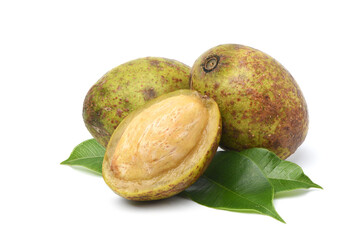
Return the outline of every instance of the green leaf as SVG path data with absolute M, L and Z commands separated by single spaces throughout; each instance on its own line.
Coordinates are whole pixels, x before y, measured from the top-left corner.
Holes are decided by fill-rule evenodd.
M 81 166 L 91 170 L 98 174 L 102 175 L 102 164 L 105 152 L 105 148 L 101 145 L 94 139 L 90 139 L 83 142 L 76 146 L 72 152 L 69 158 L 61 163 L 62 164 L 66 165 Z
M 277 155 L 272 152 L 262 148 L 252 148 L 240 152 L 240 154 L 250 159 L 258 165 L 258 166 L 264 173 L 267 176 L 274 188 L 275 193 L 297 189 L 304 188 L 309 188 L 313 187 L 322 189 L 322 187 L 312 182 L 309 177 L 305 175 L 301 167 L 294 163 L 280 159 Z
M 278 214 L 274 208 L 273 203 L 274 192 L 273 187 L 264 174 L 254 162 L 249 158 L 237 152 L 229 151 L 224 152 L 217 152 L 206 172 L 198 180 L 198 181 L 185 190 L 186 195 L 195 202 L 213 208 L 237 212 L 254 212 L 264 214 L 272 217 L 282 222 L 285 222 Z

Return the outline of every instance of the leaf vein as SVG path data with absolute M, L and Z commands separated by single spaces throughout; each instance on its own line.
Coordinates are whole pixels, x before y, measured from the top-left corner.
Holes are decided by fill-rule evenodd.
M 248 201 L 265 210 L 273 216 L 274 216 L 273 212 L 267 208 L 247 198 L 232 190 L 218 183 L 212 179 L 205 175 L 203 177 L 207 178 L 208 180 L 222 188 L 234 194 L 239 197 Z

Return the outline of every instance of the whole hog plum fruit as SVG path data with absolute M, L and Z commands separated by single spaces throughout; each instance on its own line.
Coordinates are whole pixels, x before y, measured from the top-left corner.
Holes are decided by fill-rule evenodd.
M 148 101 L 161 95 L 181 89 L 189 89 L 190 67 L 180 62 L 164 58 L 152 57 L 147 57 L 130 61 L 112 69 L 99 79 L 90 89 L 85 98 L 83 106 L 83 118 L 87 128 L 95 139 L 102 145 L 106 147 L 113 132 L 120 122 L 134 110 L 143 105 Z
M 239 151 L 246 148 L 259 147 L 266 148 L 276 153 L 280 158 L 285 159 L 295 151 L 305 139 L 308 129 L 308 112 L 304 97 L 298 85 L 288 71 L 272 57 L 260 51 L 250 47 L 234 44 L 228 44 L 215 47 L 207 51 L 196 60 L 191 70 L 190 88 L 211 97 L 216 101 L 220 109 L 223 125 L 222 136 L 220 144 L 221 148 Z

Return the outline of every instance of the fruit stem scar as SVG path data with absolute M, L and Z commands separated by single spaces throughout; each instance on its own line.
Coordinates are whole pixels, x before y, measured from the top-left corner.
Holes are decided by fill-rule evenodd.
M 211 56 L 206 59 L 204 64 L 203 65 L 203 69 L 205 72 L 209 72 L 216 68 L 218 64 L 219 60 L 219 56 L 218 56 L 215 55 Z

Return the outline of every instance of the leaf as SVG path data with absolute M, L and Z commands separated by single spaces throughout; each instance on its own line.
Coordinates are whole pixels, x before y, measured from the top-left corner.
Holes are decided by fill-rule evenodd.
M 322 189 L 322 187 L 312 182 L 309 177 L 305 175 L 301 167 L 294 163 L 280 159 L 277 155 L 272 152 L 262 148 L 254 148 L 241 151 L 240 154 L 250 159 L 255 162 L 258 166 L 264 173 L 270 181 L 274 188 L 275 193 L 297 189 L 304 188 L 309 188 L 313 187 Z
M 186 195 L 197 203 L 213 208 L 237 212 L 256 212 L 270 216 L 282 222 L 285 222 L 278 214 L 274 208 L 273 203 L 274 192 L 273 187 L 264 174 L 254 162 L 247 157 L 237 152 L 229 151 L 224 152 L 217 152 L 206 172 L 198 180 L 198 181 L 185 190 Z
M 105 148 L 101 145 L 94 139 L 90 139 L 83 142 L 76 146 L 72 152 L 69 158 L 61 163 L 61 164 L 66 165 L 81 166 L 91 170 L 98 174 L 102 175 L 102 164 L 105 152 Z

